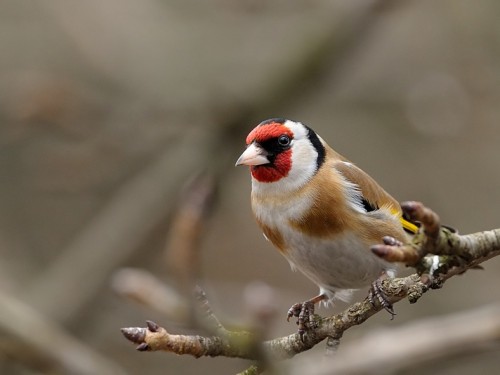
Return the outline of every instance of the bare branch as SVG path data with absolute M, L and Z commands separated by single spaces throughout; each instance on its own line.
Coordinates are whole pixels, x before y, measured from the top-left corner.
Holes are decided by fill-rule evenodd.
M 252 348 L 255 338 L 252 333 L 244 331 L 233 332 L 222 328 L 223 335 L 210 337 L 196 336 L 173 335 L 169 333 L 162 327 L 152 330 L 149 326 L 145 328 L 133 327 L 122 329 L 122 333 L 131 341 L 139 345 L 137 349 L 143 351 L 154 351 L 159 350 L 171 352 L 178 354 L 189 354 L 196 357 L 221 355 L 228 357 L 237 357 L 249 359 L 257 359 L 254 351 L 246 350 Z M 368 300 L 354 304 L 342 313 L 326 318 L 316 317 L 319 327 L 312 331 L 308 331 L 302 341 L 298 333 L 264 342 L 263 346 L 268 355 L 274 359 L 286 359 L 311 348 L 328 337 L 340 338 L 345 330 L 355 325 L 360 324 L 380 310 L 380 306 L 374 307 Z M 388 296 L 395 302 L 416 291 L 420 296 L 426 288 L 420 281 L 418 275 L 412 275 L 406 278 L 388 279 L 383 282 L 383 287 Z M 210 310 L 210 319 L 218 320 Z
M 440 227 L 438 216 L 420 203 L 412 202 L 404 205 L 405 209 L 411 208 L 411 215 L 422 223 L 423 228 L 410 245 L 398 246 L 382 245 L 391 258 L 392 251 L 399 251 L 404 248 L 403 252 L 411 250 L 420 257 L 420 268 L 431 273 L 422 275 L 415 274 L 402 278 L 385 279 L 381 283 L 381 289 L 392 304 L 406 298 L 413 304 L 428 290 L 442 287 L 445 281 L 472 268 L 476 268 L 481 263 L 500 254 L 500 229 L 462 236 L 450 229 Z M 215 337 L 174 335 L 167 332 L 164 328 L 149 324 L 147 328 L 125 328 L 121 330 L 128 339 L 138 344 L 137 350 L 148 351 L 161 350 L 181 354 L 190 354 L 196 357 L 203 356 L 218 356 L 237 357 L 249 359 L 259 359 L 256 350 L 256 335 L 250 332 L 242 331 L 235 332 L 226 330 L 212 312 L 203 293 L 199 293 L 200 299 L 205 309 L 208 319 L 215 323 L 218 333 Z M 341 338 L 344 332 L 353 326 L 361 324 L 384 307 L 365 300 L 354 304 L 339 314 L 324 319 L 315 314 L 317 328 L 308 330 L 302 339 L 297 333 L 263 342 L 262 347 L 268 357 L 277 360 L 289 358 L 309 349 L 327 338 L 337 340 Z M 430 252 L 447 256 L 441 257 L 438 265 L 422 256 Z
M 372 373 L 374 369 L 384 369 L 384 373 L 390 373 L 403 370 L 419 364 L 423 361 L 447 357 L 487 348 L 497 348 L 500 337 L 500 303 L 442 317 L 435 317 L 408 324 L 404 326 L 382 330 L 367 334 L 360 340 L 356 340 L 341 348 L 333 360 L 319 361 L 317 356 L 310 357 L 293 365 L 292 374 L 300 374 L 307 373 L 312 375 L 331 374 L 355 374 Z M 378 347 L 384 350 L 373 350 Z
M 409 215 L 411 219 L 421 222 L 423 230 L 416 234 L 411 243 L 402 246 L 394 245 L 381 244 L 373 246 L 372 250 L 375 254 L 388 261 L 393 262 L 403 262 L 410 266 L 415 266 L 425 269 L 427 263 L 424 259 L 425 255 L 432 254 L 446 256 L 454 256 L 459 257 L 466 261 L 475 259 L 481 262 L 487 259 L 482 258 L 495 256 L 494 251 L 500 249 L 500 229 L 485 231 L 467 235 L 460 235 L 454 230 L 450 228 L 441 226 L 438 215 L 428 208 L 419 202 L 405 202 L 401 204 L 404 211 Z
M 253 340 L 250 333 L 246 332 L 232 332 L 227 337 L 190 335 L 177 335 L 171 334 L 161 327 L 154 323 L 149 322 L 147 328 L 141 328 L 137 327 L 129 328 L 122 328 L 122 332 L 126 338 L 138 345 L 136 350 L 143 351 L 165 351 L 180 354 L 188 354 L 198 358 L 202 356 L 220 356 L 246 358 L 254 358 L 246 349 Z

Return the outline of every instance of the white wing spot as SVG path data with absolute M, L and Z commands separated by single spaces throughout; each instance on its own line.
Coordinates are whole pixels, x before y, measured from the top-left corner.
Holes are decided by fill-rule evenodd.
M 341 176 L 344 182 L 344 189 L 348 203 L 354 210 L 361 213 L 365 213 L 367 212 L 363 204 L 363 197 L 360 189 L 358 185 L 348 180 L 342 173 L 342 172 L 337 170 Z M 347 166 L 354 167 L 352 163 L 344 161 L 341 162 Z

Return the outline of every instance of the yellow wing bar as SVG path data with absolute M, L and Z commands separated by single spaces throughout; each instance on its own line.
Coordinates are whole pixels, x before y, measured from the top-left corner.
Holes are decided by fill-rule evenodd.
M 413 234 L 415 234 L 418 232 L 419 228 L 417 225 L 409 221 L 402 217 L 402 215 L 401 211 L 391 207 L 390 210 L 392 214 L 398 217 L 401 223 L 401 224 L 405 230 Z
M 418 226 L 408 221 L 402 217 L 399 218 L 399 219 L 404 229 L 412 233 L 412 234 L 416 234 L 418 231 Z

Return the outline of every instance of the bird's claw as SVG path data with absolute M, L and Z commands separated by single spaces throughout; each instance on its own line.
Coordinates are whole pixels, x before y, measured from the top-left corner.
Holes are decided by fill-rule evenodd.
M 385 293 L 383 292 L 381 284 L 383 279 L 379 278 L 372 283 L 372 284 L 367 298 L 372 305 L 372 306 L 376 306 L 377 301 L 391 316 L 391 320 L 393 320 L 396 314 L 394 311 L 393 306 L 389 301 Z
M 289 322 L 291 317 L 298 317 L 302 308 L 303 303 L 296 303 L 290 307 L 287 314 L 287 321 Z
M 297 317 L 298 333 L 303 342 L 303 337 L 306 331 L 317 326 L 314 320 L 314 301 L 304 301 L 306 302 L 293 304 L 288 311 L 287 318 L 287 322 L 293 317 Z

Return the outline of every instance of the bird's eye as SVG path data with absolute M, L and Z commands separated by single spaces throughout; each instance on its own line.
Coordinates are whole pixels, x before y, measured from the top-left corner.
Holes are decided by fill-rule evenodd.
M 289 137 L 286 135 L 282 135 L 278 137 L 278 144 L 281 146 L 289 146 L 291 141 Z

